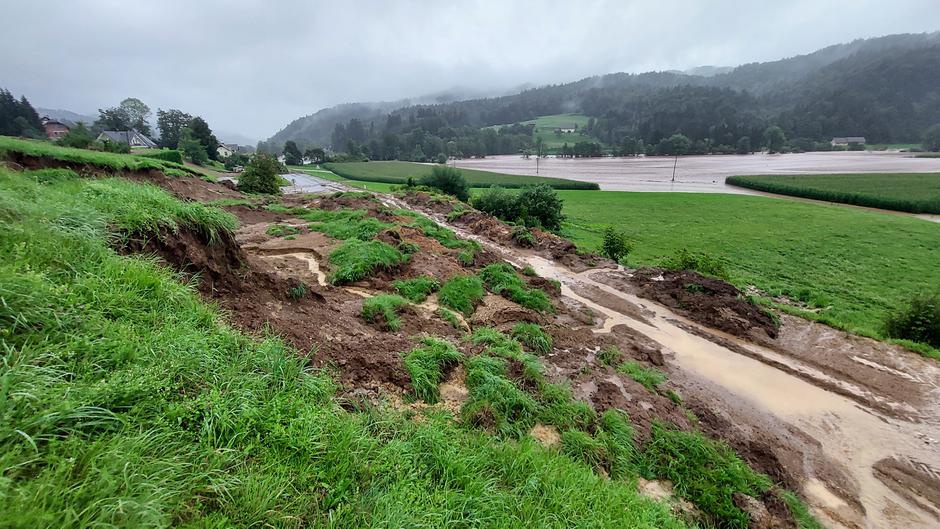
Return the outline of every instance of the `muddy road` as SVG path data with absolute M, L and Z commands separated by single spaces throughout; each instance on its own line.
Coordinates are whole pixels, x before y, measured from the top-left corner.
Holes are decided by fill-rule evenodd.
M 425 211 L 462 235 L 477 240 L 517 266 L 532 266 L 540 276 L 559 281 L 564 299 L 587 308 L 599 318 L 593 331 L 598 334 L 623 332 L 638 333 L 662 348 L 671 380 L 680 387 L 682 397 L 702 419 L 703 428 L 731 443 L 739 453 L 768 461 L 768 468 L 783 467 L 784 475 L 797 477 L 793 486 L 802 491 L 815 515 L 828 527 L 845 528 L 940 527 L 940 368 L 937 363 L 895 346 L 855 336 L 785 314 L 777 337 L 755 336 L 749 340 L 701 325 L 661 304 L 639 297 L 629 270 L 618 269 L 575 271 L 532 252 L 504 246 Z

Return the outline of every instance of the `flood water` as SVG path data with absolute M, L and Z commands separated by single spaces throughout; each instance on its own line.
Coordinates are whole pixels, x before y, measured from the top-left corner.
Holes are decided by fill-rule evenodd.
M 753 194 L 750 190 L 725 185 L 724 180 L 727 176 L 757 174 L 807 174 L 929 172 L 940 172 L 940 158 L 914 158 L 909 153 L 863 151 L 859 152 L 821 152 L 794 154 L 715 155 L 671 157 L 622 157 L 577 159 L 548 157 L 538 160 L 538 175 L 598 183 L 602 190 L 651 192 L 660 191 Z M 536 158 L 525 159 L 518 155 L 504 155 L 478 159 L 456 160 L 456 167 L 522 175 L 536 175 Z M 675 181 L 671 181 L 675 164 Z

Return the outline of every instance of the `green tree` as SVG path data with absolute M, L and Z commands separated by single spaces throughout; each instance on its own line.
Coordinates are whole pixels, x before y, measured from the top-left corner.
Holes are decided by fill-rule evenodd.
M 770 154 L 781 152 L 786 142 L 786 137 L 784 131 L 779 126 L 773 125 L 766 128 L 763 134 L 764 143 Z
M 935 124 L 927 129 L 923 135 L 923 142 L 922 146 L 925 151 L 940 151 L 940 124 Z
M 672 156 L 679 155 L 683 155 L 688 153 L 691 147 L 691 141 L 686 135 L 676 133 L 669 137 L 661 140 L 657 147 L 659 154 Z
M 246 167 L 243 172 L 239 173 L 238 180 L 238 188 L 244 192 L 251 193 L 274 194 L 280 194 L 279 179 L 279 174 L 281 166 L 275 158 L 263 153 L 256 153 Z
M 130 129 L 135 130 L 147 136 L 151 136 L 151 128 L 148 121 L 151 114 L 150 108 L 140 100 L 136 98 L 127 98 L 121 102 L 119 106 L 127 116 L 130 127 Z
M 102 131 L 127 131 L 132 129 L 130 118 L 126 110 L 120 107 L 111 107 L 113 108 L 99 109 L 99 118 L 93 123 L 92 128 L 93 133 L 97 135 Z
M 301 165 L 303 160 L 302 154 L 296 143 L 292 140 L 288 140 L 285 144 L 283 151 L 285 158 L 285 165 Z
M 212 132 L 207 122 L 202 118 L 197 116 L 192 119 L 188 126 L 192 131 L 195 138 L 197 138 L 204 148 L 208 157 L 213 160 L 219 160 L 218 152 L 219 142 Z
M 180 130 L 180 137 L 178 143 L 178 147 L 182 152 L 184 156 L 197 165 L 205 165 L 208 161 L 208 157 L 205 148 L 202 144 L 195 136 L 191 128 L 185 127 Z
M 64 146 L 68 147 L 86 149 L 95 141 L 95 138 L 90 132 L 83 122 L 79 122 L 76 126 L 69 130 L 67 134 L 58 139 L 57 143 Z
M 174 149 L 178 148 L 181 129 L 187 126 L 194 119 L 191 115 L 176 109 L 171 109 L 165 110 L 158 109 L 157 114 L 157 126 L 160 133 L 159 146 L 166 148 Z
M 537 185 L 524 187 L 518 196 L 517 202 L 520 218 L 528 225 L 538 225 L 546 229 L 555 231 L 561 228 L 561 222 L 565 219 L 562 214 L 563 202 L 552 188 L 546 184 Z
M 433 167 L 431 173 L 422 177 L 421 184 L 438 189 L 444 193 L 452 195 L 462 201 L 467 201 L 470 197 L 468 184 L 460 171 L 451 167 L 437 165 Z
M 617 262 L 619 262 L 628 255 L 632 248 L 624 233 L 615 229 L 611 226 L 607 226 L 604 232 L 603 240 L 601 250 L 601 254 Z
M 746 136 L 742 136 L 737 142 L 736 147 L 736 154 L 749 154 L 751 151 L 751 144 L 750 137 Z
M 324 149 L 319 147 L 309 148 L 305 151 L 304 156 L 309 159 L 311 163 L 316 164 L 323 163 L 326 159 L 326 154 Z
M 42 124 L 38 115 L 24 95 L 18 100 L 8 91 L 0 88 L 0 135 L 19 136 L 38 138 L 46 138 Z

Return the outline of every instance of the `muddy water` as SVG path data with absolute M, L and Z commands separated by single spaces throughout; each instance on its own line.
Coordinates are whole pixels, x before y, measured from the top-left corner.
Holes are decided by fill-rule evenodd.
M 310 273 L 316 276 L 318 284 L 321 286 L 327 286 L 327 281 L 326 274 L 320 270 L 319 263 L 314 254 L 307 252 L 298 252 L 296 253 L 279 254 L 280 257 L 290 257 L 298 259 L 307 263 Z
M 826 455 L 842 466 L 858 487 L 858 498 L 866 512 L 858 512 L 818 479 L 808 479 L 803 491 L 815 513 L 830 527 L 940 527 L 938 516 L 896 493 L 875 476 L 872 466 L 879 460 L 893 456 L 920 461 L 940 461 L 940 453 L 922 440 L 925 430 L 936 439 L 940 434 L 936 425 L 914 424 L 886 417 L 864 407 L 855 401 L 817 386 L 800 377 L 710 341 L 685 329 L 693 327 L 710 334 L 715 333 L 681 317 L 661 306 L 590 279 L 589 272 L 575 274 L 541 257 L 529 256 L 523 259 L 542 276 L 562 282 L 562 294 L 583 303 L 607 318 L 598 332 L 609 332 L 614 326 L 625 325 L 645 335 L 670 351 L 681 369 L 724 387 L 738 397 L 795 426 L 820 442 Z M 577 283 L 588 284 L 642 307 L 652 314 L 647 323 L 607 308 L 574 292 L 570 286 Z M 720 336 L 771 362 L 795 362 L 777 353 L 729 336 Z M 792 365 L 793 369 L 809 369 L 804 366 Z

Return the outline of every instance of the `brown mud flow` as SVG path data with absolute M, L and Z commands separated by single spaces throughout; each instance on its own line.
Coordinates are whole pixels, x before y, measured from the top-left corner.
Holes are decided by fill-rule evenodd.
M 723 325 L 702 312 L 683 315 L 659 303 L 637 296 L 637 292 L 658 299 L 655 289 L 648 288 L 652 279 L 666 282 L 666 278 L 636 277 L 624 270 L 572 270 L 541 253 L 498 245 L 478 230 L 450 223 L 440 214 L 433 216 L 465 236 L 476 239 L 520 267 L 531 265 L 540 276 L 561 282 L 563 296 L 604 318 L 594 333 L 605 334 L 625 329 L 646 337 L 665 351 L 671 379 L 681 386 L 683 395 L 714 434 L 722 437 L 759 468 L 774 477 L 774 465 L 785 468 L 784 476 L 794 476 L 817 517 L 827 526 L 853 528 L 940 527 L 940 428 L 940 370 L 936 363 L 898 347 L 855 336 L 785 314 L 777 336 L 757 326 L 735 328 L 732 313 Z M 716 325 L 730 332 L 710 328 L 692 319 Z M 769 466 L 761 469 L 760 458 L 769 459 Z M 757 461 L 747 453 L 756 450 Z M 747 439 L 734 438 L 744 432 Z

